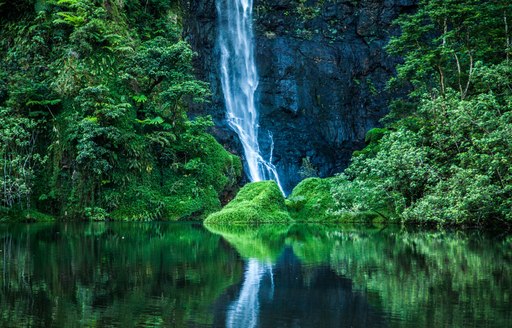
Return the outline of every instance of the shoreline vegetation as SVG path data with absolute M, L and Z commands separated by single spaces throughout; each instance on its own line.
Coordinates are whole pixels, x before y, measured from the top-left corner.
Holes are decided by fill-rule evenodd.
M 209 132 L 213 127 L 212 119 L 204 112 L 189 113 L 194 105 L 208 103 L 210 96 L 209 85 L 195 78 L 192 63 L 196 55 L 182 36 L 182 10 L 176 1 L 160 0 L 149 1 L 47 0 L 22 0 L 14 2 L 0 1 L 0 202 L 0 221 L 15 220 L 35 221 L 84 219 L 96 221 L 107 220 L 133 221 L 176 220 L 199 218 L 217 210 L 237 190 L 242 171 L 241 161 L 222 147 Z
M 403 59 L 388 87 L 398 94 L 381 126 L 370 130 L 366 137 L 366 147 L 354 153 L 350 166 L 342 174 L 329 178 L 309 178 L 300 183 L 286 200 L 272 181 L 247 184 L 238 192 L 242 175 L 241 159 L 230 153 L 209 134 L 215 127 L 207 112 L 199 114 L 196 104 L 207 104 L 211 96 L 208 84 L 195 78 L 193 66 L 194 53 L 182 35 L 182 9 L 176 1 L 23 0 L 14 2 L 0 1 L 0 222 L 69 220 L 114 221 L 204 220 L 208 226 L 223 225 L 304 222 L 319 223 L 364 222 L 468 227 L 507 226 L 512 225 L 512 8 L 508 0 L 485 2 L 470 0 L 457 1 L 419 0 L 416 11 L 402 14 L 395 22 L 402 32 L 392 37 L 387 47 L 389 54 Z

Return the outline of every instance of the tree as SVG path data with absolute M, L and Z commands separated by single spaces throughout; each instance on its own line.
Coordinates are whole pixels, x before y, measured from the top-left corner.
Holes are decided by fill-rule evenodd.
M 387 118 L 387 130 L 379 132 L 379 138 L 371 138 L 374 133 L 370 131 L 367 149 L 356 153 L 349 168 L 335 180 L 333 194 L 338 204 L 338 212 L 348 211 L 352 208 L 377 211 L 385 209 L 403 220 L 439 224 L 466 224 L 479 225 L 512 222 L 511 204 L 512 194 L 512 143 L 512 66 L 509 60 L 510 49 L 508 23 L 512 8 L 507 1 L 480 2 L 475 0 L 453 1 L 424 0 L 420 2 L 417 13 L 401 16 L 398 21 L 403 33 L 392 39 L 388 47 L 392 54 L 403 55 L 404 61 L 398 68 L 398 76 L 392 82 L 410 82 L 412 90 L 408 98 L 408 111 L 400 113 L 395 110 Z
M 412 14 L 400 16 L 396 22 L 400 27 L 402 32 L 399 37 L 393 37 L 387 48 L 391 54 L 398 55 L 404 57 L 404 63 L 397 68 L 398 73 L 397 78 L 394 82 L 402 82 L 410 81 L 413 87 L 412 96 L 419 96 L 425 92 L 445 94 L 448 87 L 458 91 L 462 100 L 471 92 L 471 83 L 474 75 L 476 62 L 482 61 L 488 64 L 496 64 L 500 62 L 501 58 L 510 56 L 510 33 L 508 25 L 509 18 L 512 14 L 512 8 L 509 2 L 501 0 L 488 2 L 484 2 L 477 0 L 421 0 L 417 11 Z

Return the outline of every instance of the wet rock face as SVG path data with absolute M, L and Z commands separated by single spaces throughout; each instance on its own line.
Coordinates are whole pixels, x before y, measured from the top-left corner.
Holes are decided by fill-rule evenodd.
M 387 113 L 387 105 L 390 95 L 384 91 L 386 82 L 392 75 L 398 60 L 387 55 L 384 49 L 391 35 L 398 32 L 390 23 L 401 13 L 414 10 L 416 0 L 255 0 L 254 7 L 257 62 L 260 82 L 257 94 L 260 113 L 260 145 L 265 154 L 270 155 L 272 138 L 274 142 L 273 161 L 277 167 L 286 190 L 290 191 L 301 179 L 299 172 L 304 158 L 308 157 L 320 176 L 329 176 L 341 171 L 348 165 L 352 151 L 364 147 L 365 132 L 379 124 L 379 120 Z M 219 52 L 216 46 L 217 20 L 214 0 L 189 0 L 185 10 L 190 15 L 185 21 L 185 34 L 199 55 L 196 64 L 201 78 L 211 83 L 214 95 L 211 103 L 204 109 L 213 116 L 217 126 L 215 134 L 229 149 L 242 153 L 237 141 L 225 122 L 223 100 L 218 71 Z

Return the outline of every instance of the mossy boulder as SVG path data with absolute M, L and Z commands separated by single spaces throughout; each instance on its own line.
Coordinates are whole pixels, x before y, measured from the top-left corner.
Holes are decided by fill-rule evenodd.
M 296 222 L 315 223 L 381 223 L 387 221 L 382 215 L 374 211 L 348 212 L 340 213 L 335 211 L 336 205 L 332 192 L 333 187 L 336 182 L 336 178 L 307 178 L 295 187 L 292 193 L 286 201 L 286 205 L 291 216 Z
M 234 199 L 220 211 L 211 215 L 206 219 L 205 223 L 212 224 L 249 224 L 272 223 L 286 223 L 292 221 L 286 208 L 284 198 L 277 185 L 274 181 L 264 181 L 249 184 L 242 188 Z
M 292 218 L 300 222 L 332 222 L 338 219 L 335 215 L 331 214 L 330 210 L 334 208 L 335 202 L 332 196 L 331 189 L 333 180 L 329 178 L 325 179 L 315 178 L 309 178 L 304 180 L 296 186 L 291 194 L 286 201 L 286 205 Z

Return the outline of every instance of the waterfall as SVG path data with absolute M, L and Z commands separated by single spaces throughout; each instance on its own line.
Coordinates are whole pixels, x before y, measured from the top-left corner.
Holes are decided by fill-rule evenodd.
M 257 326 L 259 313 L 259 291 L 262 278 L 267 272 L 271 275 L 272 293 L 274 288 L 273 275 L 271 264 L 264 264 L 255 259 L 250 259 L 247 263 L 243 285 L 237 300 L 232 303 L 228 310 L 226 325 L 227 328 L 235 328 L 240 327 L 249 328 L 253 328 Z
M 255 94 L 259 81 L 255 62 L 254 47 L 254 38 L 252 24 L 253 0 L 216 0 L 216 4 L 219 21 L 219 30 L 218 43 L 221 54 L 220 62 L 221 74 L 221 81 L 226 107 L 228 124 L 237 134 L 242 144 L 246 161 L 246 165 L 250 181 L 275 180 L 284 195 L 276 168 L 272 162 L 272 153 L 266 161 L 261 153 L 258 138 L 258 111 L 255 102 Z M 273 140 L 269 131 L 270 140 L 272 144 L 271 148 L 273 151 Z

